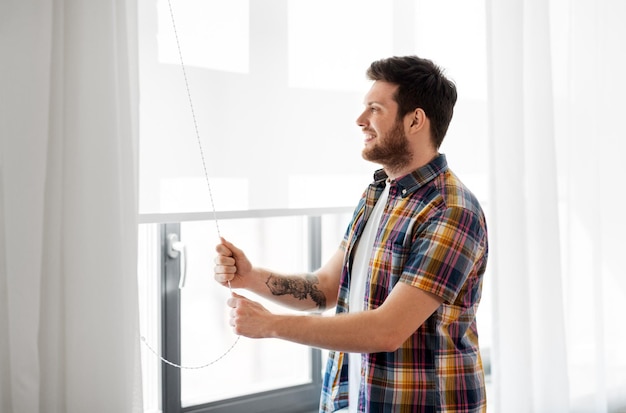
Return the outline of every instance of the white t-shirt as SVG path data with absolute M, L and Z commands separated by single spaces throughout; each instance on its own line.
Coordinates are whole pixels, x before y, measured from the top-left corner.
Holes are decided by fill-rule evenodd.
M 367 222 L 363 232 L 356 247 L 352 268 L 349 295 L 349 312 L 351 313 L 364 311 L 365 289 L 366 289 L 368 269 L 376 236 L 389 194 L 389 185 L 388 183 L 377 202 Z M 361 353 L 348 353 L 349 361 L 349 405 L 348 410 L 340 410 L 340 412 L 345 411 L 351 413 L 357 413 L 358 409 L 358 400 L 361 377 L 361 371 L 362 367 L 361 358 Z

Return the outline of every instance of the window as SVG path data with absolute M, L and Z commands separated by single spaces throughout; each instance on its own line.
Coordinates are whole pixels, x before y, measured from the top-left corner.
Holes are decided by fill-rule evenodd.
M 213 247 L 212 238 L 216 230 L 211 220 L 201 221 L 190 221 L 174 224 L 141 224 L 141 244 L 146 255 L 140 262 L 144 308 L 161 309 L 163 316 L 162 328 L 146 320 L 147 330 L 146 337 L 153 347 L 162 341 L 161 352 L 167 360 L 190 368 L 179 369 L 159 364 L 159 360 L 150 353 L 144 354 L 144 364 L 148 366 L 146 392 L 153 399 L 147 404 L 157 405 L 159 395 L 158 380 L 149 380 L 159 376 L 159 368 L 163 368 L 163 411 L 185 411 L 186 407 L 198 411 L 247 411 L 253 404 L 255 411 L 264 411 L 262 406 L 273 412 L 311 411 L 316 409 L 321 385 L 321 351 L 281 341 L 240 339 L 238 343 L 226 323 L 227 309 L 224 304 L 229 291 L 215 285 L 211 278 L 210 254 L 205 252 Z M 222 230 L 240 239 L 249 239 L 242 246 L 254 262 L 279 261 L 284 264 L 283 271 L 298 271 L 304 268 L 315 268 L 336 249 L 335 242 L 349 218 L 349 211 L 343 214 L 335 212 L 313 218 L 311 209 L 306 217 L 295 211 L 287 211 L 265 212 L 266 218 L 225 218 L 219 222 Z M 185 245 L 184 252 L 173 258 L 168 256 L 168 239 L 172 234 Z M 263 302 L 267 307 L 276 311 L 285 311 L 267 302 Z M 184 288 L 179 287 L 182 272 L 186 272 Z M 160 271 L 154 264 L 160 255 L 162 264 Z M 227 399 L 229 403 L 224 407 L 221 402 Z M 212 364 L 204 369 L 196 367 Z M 264 239 L 251 239 L 260 236 Z M 283 245 L 278 249 L 273 246 Z
M 484 202 L 487 196 L 486 159 L 486 78 L 483 33 L 463 29 L 465 18 L 484 19 L 483 1 L 433 1 L 329 0 L 275 1 L 219 0 L 170 0 L 214 202 L 222 234 L 245 249 L 256 264 L 300 272 L 325 260 L 337 247 L 353 208 L 376 167 L 360 159 L 362 136 L 355 123 L 368 87 L 364 69 L 375 59 L 396 54 L 418 53 L 442 64 L 459 85 L 460 99 L 443 149 L 456 171 Z M 226 351 L 235 339 L 225 322 L 224 303 L 229 292 L 213 282 L 211 261 L 217 237 L 204 174 L 167 0 L 139 0 L 140 86 L 140 252 L 140 278 L 142 285 L 142 328 L 148 341 L 186 366 L 208 363 Z M 320 391 L 309 391 L 319 378 L 323 355 L 306 347 L 276 341 L 251 341 L 242 339 L 226 357 L 206 369 L 176 371 L 162 365 L 152 354 L 144 354 L 146 411 L 246 411 L 246 403 L 254 403 L 257 410 L 266 396 L 276 396 L 288 405 L 295 392 L 306 389 L 316 406 Z M 167 234 L 173 231 L 187 247 L 187 285 L 182 291 L 176 288 L 181 258 L 171 260 L 174 273 L 165 277 L 160 265 Z M 480 325 L 482 350 L 488 350 L 489 322 L 486 316 Z M 245 379 L 228 375 L 245 365 Z M 161 293 L 172 282 L 171 295 L 161 301 Z M 295 369 L 279 365 L 278 358 L 287 358 Z M 159 324 L 160 313 L 166 314 L 163 325 Z M 290 250 L 274 248 L 279 244 Z

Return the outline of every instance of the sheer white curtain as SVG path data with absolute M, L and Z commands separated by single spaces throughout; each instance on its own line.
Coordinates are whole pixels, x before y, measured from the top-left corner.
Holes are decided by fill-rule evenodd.
M 136 51 L 135 46 L 136 6 L 132 0 L 103 0 L 88 2 L 77 0 L 3 0 L 0 4 L 0 320 L 0 409 L 3 413 L 58 412 L 141 412 L 136 271 L 137 228 L 136 149 L 137 135 Z
M 626 196 L 624 189 L 626 143 L 623 123 L 626 63 L 625 29 L 626 3 L 617 1 L 565 0 L 546 2 L 542 0 L 503 1 L 487 1 L 489 62 L 489 103 L 492 192 L 491 264 L 494 277 L 494 399 L 491 404 L 493 412 L 626 412 L 626 357 L 622 349 L 625 341 L 626 268 L 622 259 L 626 246 L 626 223 L 621 212 Z

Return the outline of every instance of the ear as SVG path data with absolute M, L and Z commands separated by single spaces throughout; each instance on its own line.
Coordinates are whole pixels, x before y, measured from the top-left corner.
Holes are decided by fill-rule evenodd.
M 406 115 L 409 123 L 408 127 L 411 132 L 416 132 L 424 129 L 428 122 L 428 120 L 423 109 L 417 108 L 412 112 Z

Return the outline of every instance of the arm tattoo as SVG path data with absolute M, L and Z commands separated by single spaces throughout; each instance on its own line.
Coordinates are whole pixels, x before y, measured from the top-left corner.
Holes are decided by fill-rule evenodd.
M 282 276 L 277 276 L 270 274 L 266 282 L 266 284 L 273 295 L 277 296 L 289 294 L 300 300 L 304 300 L 309 296 L 316 304 L 320 310 L 324 310 L 326 306 L 326 298 L 323 292 L 318 289 L 316 285 L 319 283 L 319 279 L 314 275 L 308 274 L 304 277 L 300 277 L 296 276 L 292 277 Z

